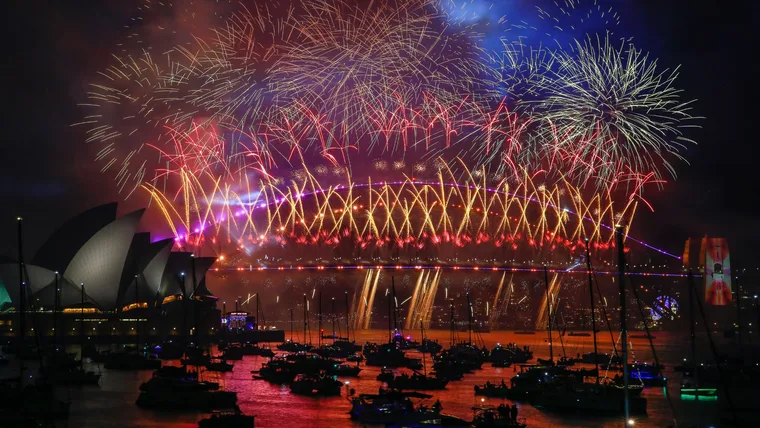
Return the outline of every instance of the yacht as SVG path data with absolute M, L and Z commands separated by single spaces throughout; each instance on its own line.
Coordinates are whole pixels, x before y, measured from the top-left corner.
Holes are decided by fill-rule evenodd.
M 254 416 L 245 415 L 236 408 L 236 411 L 228 412 L 214 412 L 210 417 L 202 419 L 198 423 L 198 428 L 254 428 L 255 424 L 255 420 Z
M 336 376 L 353 377 L 357 377 L 362 369 L 357 365 L 353 366 L 346 364 L 336 364 L 331 368 L 327 370 L 328 374 Z
M 312 395 L 326 396 L 339 395 L 343 384 L 333 376 L 327 375 L 300 375 L 291 383 L 290 388 L 291 392 L 295 394 Z
M 436 390 L 445 389 L 449 381 L 448 379 L 442 378 L 430 377 L 416 372 L 411 376 L 407 375 L 406 373 L 396 376 L 391 380 L 387 381 L 389 387 L 393 389 L 404 390 Z
M 526 428 L 525 418 L 519 418 L 513 419 L 509 413 L 509 406 L 500 405 L 499 407 L 491 406 L 483 406 L 473 407 L 473 419 L 469 427 L 480 428 Z
M 228 372 L 232 371 L 234 366 L 223 359 L 212 359 L 212 361 L 205 365 L 206 370 L 210 371 L 219 372 Z
M 146 356 L 135 353 L 120 352 L 118 353 L 112 353 L 107 355 L 104 360 L 104 366 L 106 369 L 119 370 L 155 370 L 161 368 L 161 361 L 158 359 L 153 359 Z

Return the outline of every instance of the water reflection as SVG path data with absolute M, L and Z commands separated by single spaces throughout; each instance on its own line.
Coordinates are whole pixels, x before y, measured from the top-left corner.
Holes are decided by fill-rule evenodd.
M 266 358 L 247 356 L 243 361 L 235 361 L 234 371 L 227 373 L 204 372 L 202 377 L 207 380 L 218 381 L 223 388 L 238 392 L 239 407 L 245 412 L 256 416 L 256 427 L 306 427 L 325 428 L 362 426 L 349 420 L 350 404 L 345 390 L 341 397 L 313 398 L 290 394 L 288 387 L 273 385 L 264 381 L 252 380 L 251 370 L 257 370 Z M 73 388 L 64 391 L 73 401 L 69 427 L 139 427 L 164 428 L 195 427 L 202 415 L 189 413 L 161 413 L 137 408 L 134 402 L 138 395 L 140 384 L 150 378 L 151 372 L 123 372 L 104 370 L 100 387 Z M 682 334 L 657 332 L 656 349 L 661 362 L 667 366 L 674 406 L 680 425 L 704 424 L 715 423 L 716 402 L 682 402 L 678 396 L 677 377 L 669 370 L 682 359 L 687 344 Z M 485 363 L 483 369 L 467 375 L 462 381 L 450 382 L 445 391 L 434 391 L 428 406 L 439 398 L 443 406 L 443 412 L 469 420 L 472 416 L 471 406 L 481 404 L 481 398 L 474 395 L 473 386 L 487 381 L 500 382 L 502 378 L 508 383 L 516 368 L 494 368 Z M 552 414 L 518 402 L 520 417 L 527 417 L 528 427 L 623 427 L 621 418 L 607 416 Z M 673 414 L 664 393 L 666 388 L 647 388 L 644 394 L 648 401 L 648 415 L 637 420 L 637 427 L 665 427 L 673 424 Z M 520 335 L 509 332 L 491 332 L 477 336 L 490 349 L 498 343 L 514 343 L 531 346 L 535 357 L 548 358 L 548 347 L 544 334 Z M 376 393 L 382 384 L 375 379 L 380 372 L 380 367 L 364 367 L 359 378 L 344 378 L 357 393 Z M 591 351 L 591 337 L 566 337 L 562 345 L 568 356 Z M 651 361 L 653 356 L 645 339 L 633 339 L 633 354 L 638 360 Z M 359 331 L 356 338 L 358 343 L 387 340 L 387 331 Z M 449 331 L 429 331 L 427 336 L 447 345 L 449 338 Z M 609 336 L 605 340 L 600 337 L 599 352 L 610 352 L 612 348 Z M 513 403 L 508 400 L 485 398 L 484 404 Z M 562 354 L 562 347 L 557 342 L 554 352 L 555 357 Z M 431 367 L 431 360 L 426 358 L 427 367 Z

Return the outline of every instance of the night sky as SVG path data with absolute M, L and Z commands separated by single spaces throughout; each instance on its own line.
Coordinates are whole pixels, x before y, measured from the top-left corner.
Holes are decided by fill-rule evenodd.
M 680 253 L 687 236 L 727 236 L 736 267 L 755 267 L 759 263 L 751 256 L 760 238 L 757 166 L 757 137 L 749 132 L 755 125 L 753 97 L 757 87 L 750 79 L 755 69 L 755 21 L 760 9 L 756 1 L 722 3 L 687 0 L 626 1 L 608 1 L 622 17 L 621 32 L 633 36 L 636 46 L 652 53 L 664 69 L 682 65 L 677 85 L 684 89 L 684 99 L 697 99 L 693 114 L 706 117 L 700 129 L 691 130 L 688 136 L 700 143 L 685 154 L 692 165 L 677 164 L 678 180 L 667 184 L 663 191 L 651 191 L 646 195 L 656 209 L 653 214 L 640 207 L 632 234 L 671 252 Z M 25 217 L 27 257 L 66 219 L 87 208 L 119 199 L 110 176 L 101 174 L 92 149 L 84 143 L 83 130 L 68 126 L 81 119 L 80 103 L 90 77 L 108 63 L 115 44 L 124 37 L 124 25 L 137 3 L 133 1 L 94 2 L 87 0 L 63 0 L 51 1 L 17 0 L 4 9 L 3 91 L 5 100 L 2 155 L 0 162 L 0 254 L 15 255 L 15 217 Z M 144 201 L 135 198 L 121 204 L 120 212 L 142 207 Z M 531 2 L 504 0 L 505 7 L 523 7 Z

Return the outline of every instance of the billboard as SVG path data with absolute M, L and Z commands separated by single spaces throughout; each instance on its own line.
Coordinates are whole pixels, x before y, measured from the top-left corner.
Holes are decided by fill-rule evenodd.
M 724 238 L 707 238 L 703 241 L 705 250 L 704 252 L 705 262 L 705 299 L 706 303 L 717 306 L 723 306 L 729 304 L 732 300 L 730 266 L 728 245 Z

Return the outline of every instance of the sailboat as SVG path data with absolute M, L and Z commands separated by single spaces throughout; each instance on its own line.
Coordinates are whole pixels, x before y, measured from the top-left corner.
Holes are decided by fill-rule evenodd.
M 141 386 L 141 392 L 136 401 L 136 405 L 143 408 L 172 411 L 209 411 L 234 408 L 237 406 L 237 392 L 218 390 L 218 384 L 211 382 L 201 382 L 196 361 L 185 361 L 196 365 L 196 372 L 191 375 L 185 367 L 175 369 L 161 368 L 154 373 L 154 378 Z M 187 349 L 186 354 L 189 359 L 202 357 L 209 354 L 200 346 L 198 327 L 197 306 L 194 310 L 194 346 Z M 191 262 L 193 286 L 193 296 L 197 290 L 197 284 L 195 277 L 194 257 L 191 256 Z
M 334 341 L 330 344 L 324 344 L 314 352 L 324 357 L 345 359 L 353 355 L 357 352 L 361 350 L 361 346 L 356 345 L 355 342 L 350 341 L 349 337 L 340 337 L 340 324 L 337 320 L 337 313 L 335 307 L 335 300 L 333 297 L 332 302 L 332 327 L 333 333 L 330 335 L 322 335 L 322 339 L 331 339 Z M 347 316 L 349 311 L 347 292 L 346 295 L 346 306 Z M 347 324 L 347 336 L 349 332 L 349 327 Z M 336 331 L 336 322 L 338 323 Z
M 453 304 L 451 307 L 450 318 L 452 340 L 449 349 L 444 350 L 441 354 L 434 357 L 435 362 L 433 366 L 436 371 L 440 373 L 445 373 L 458 372 L 463 373 L 482 368 L 483 363 L 489 359 L 489 352 L 485 347 L 479 348 L 472 340 L 472 306 L 469 293 L 467 293 L 468 328 L 469 334 L 467 341 L 454 341 L 455 329 Z
M 5 384 L 0 384 L 0 410 L 2 414 L 2 423 L 14 426 L 36 426 L 42 424 L 49 424 L 52 420 L 68 419 L 71 403 L 56 398 L 53 384 L 43 377 L 37 383 L 25 385 L 24 380 L 26 379 L 23 353 L 27 349 L 25 341 L 25 326 L 27 306 L 31 308 L 31 304 L 27 305 L 28 291 L 27 287 L 28 277 L 23 260 L 22 219 L 20 216 L 17 220 L 19 283 L 19 300 L 18 304 L 19 320 L 17 355 L 19 367 L 19 374 L 16 389 L 11 383 Z
M 294 336 L 294 331 L 293 308 L 290 311 L 290 338 L 277 346 L 278 350 L 290 352 L 305 352 L 311 350 L 312 346 L 305 343 L 301 343 L 293 340 Z M 303 332 L 304 338 L 304 342 L 306 341 L 308 313 L 306 295 L 304 294 L 303 300 L 304 316 L 303 314 L 304 324 Z
M 548 381 L 543 383 L 540 393 L 531 400 L 532 405 L 558 411 L 584 411 L 618 413 L 623 412 L 627 421 L 631 413 L 646 413 L 646 398 L 639 397 L 644 385 L 629 386 L 629 377 L 627 359 L 627 343 L 625 283 L 625 264 L 622 227 L 616 228 L 619 264 L 619 283 L 621 314 L 622 358 L 624 367 L 623 386 L 612 383 L 601 383 L 598 374 L 598 365 L 596 379 L 594 383 L 583 382 L 578 380 L 583 376 L 574 376 L 572 372 L 568 371 L 564 374 L 557 374 Z M 589 287 L 591 287 L 590 262 L 588 258 L 588 239 L 587 242 L 587 265 L 589 269 Z M 592 311 L 593 315 L 593 292 L 591 292 Z M 594 333 L 594 343 L 596 348 L 596 337 Z M 591 325 L 594 330 L 596 325 Z
M 393 291 L 388 300 L 388 342 L 383 344 L 368 343 L 364 345 L 363 352 L 368 366 L 376 366 L 393 368 L 404 367 L 415 369 L 421 367 L 418 360 L 406 357 L 404 350 L 400 349 L 399 344 L 394 338 L 395 332 L 397 332 L 397 324 L 394 320 L 396 317 L 396 312 L 393 307 L 395 300 L 395 287 L 393 287 Z
M 60 385 L 80 386 L 85 385 L 98 385 L 102 374 L 84 370 L 84 351 L 85 347 L 84 340 L 84 320 L 85 292 L 85 286 L 81 283 L 81 304 L 82 312 L 80 316 L 80 327 L 79 331 L 80 345 L 80 354 L 79 363 L 76 367 L 55 366 L 48 370 L 44 373 L 50 380 L 53 384 Z M 60 289 L 58 285 L 58 275 L 56 274 L 54 313 L 58 311 L 60 300 Z M 57 342 L 58 328 L 54 320 L 55 341 Z
M 681 385 L 680 393 L 682 399 L 709 400 L 717 398 L 718 390 L 716 387 L 709 387 L 700 382 L 700 372 L 702 372 L 701 366 L 697 365 L 696 350 L 696 338 L 694 314 L 694 301 L 697 297 L 696 290 L 692 273 L 690 270 L 688 274 L 689 300 L 690 341 L 691 355 L 691 364 L 682 366 L 684 380 Z
M 425 355 L 423 352 L 423 373 L 421 374 L 416 371 L 410 376 L 405 373 L 388 380 L 386 382 L 390 388 L 400 390 L 438 390 L 445 389 L 449 381 L 449 379 L 444 375 L 433 377 L 427 375 L 425 360 Z M 421 334 L 424 339 L 424 327 L 422 323 L 424 321 L 420 321 Z

